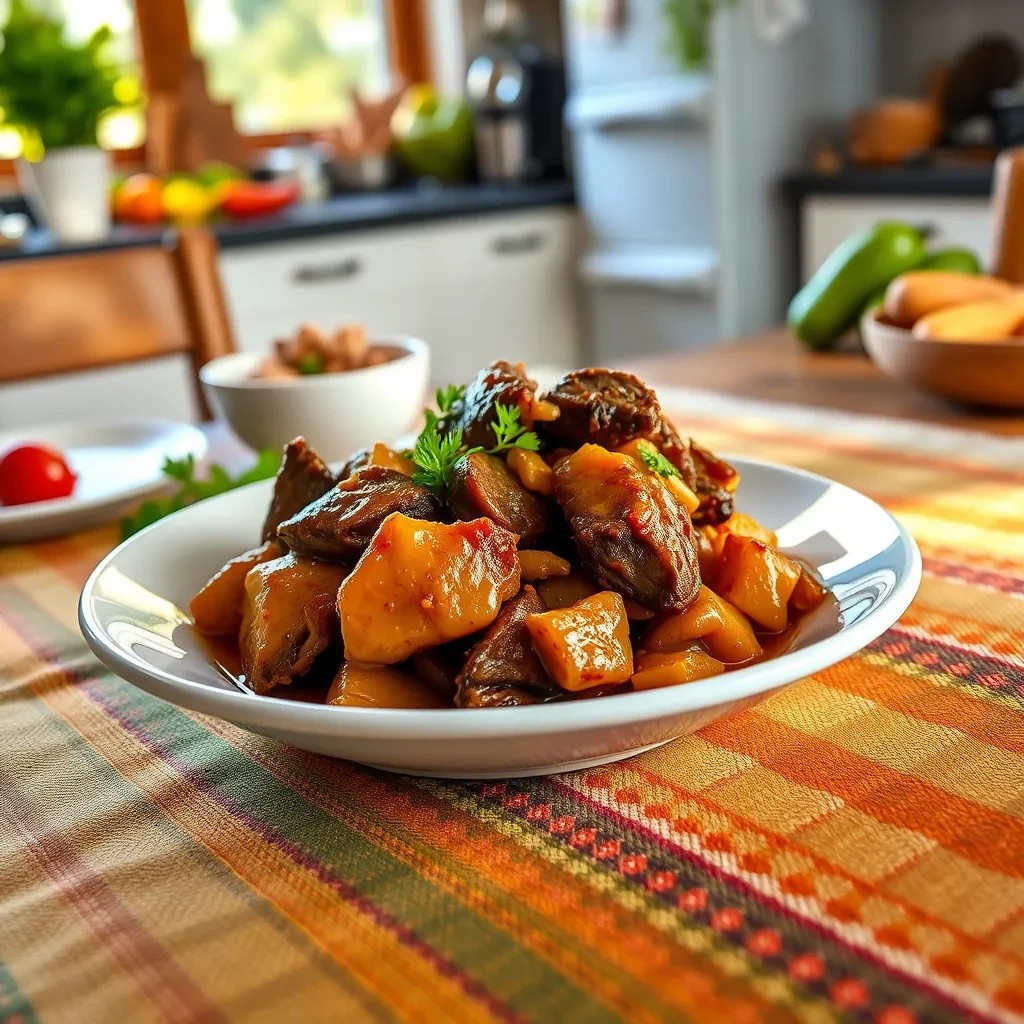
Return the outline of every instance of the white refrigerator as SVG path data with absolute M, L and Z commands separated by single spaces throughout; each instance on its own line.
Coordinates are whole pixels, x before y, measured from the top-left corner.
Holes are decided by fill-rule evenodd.
M 810 20 L 786 39 L 770 41 L 759 31 L 757 0 L 748 0 L 719 14 L 714 27 L 712 68 L 710 73 L 683 73 L 671 50 L 662 0 L 627 0 L 621 32 L 597 32 L 588 18 L 599 5 L 590 0 L 563 0 L 569 92 L 566 114 L 586 243 L 579 267 L 592 360 L 610 361 L 638 354 L 691 349 L 778 323 L 786 307 L 795 239 L 792 222 L 777 183 L 786 172 L 804 165 L 816 131 L 835 128 L 877 91 L 877 9 L 871 0 L 833 0 L 813 7 Z

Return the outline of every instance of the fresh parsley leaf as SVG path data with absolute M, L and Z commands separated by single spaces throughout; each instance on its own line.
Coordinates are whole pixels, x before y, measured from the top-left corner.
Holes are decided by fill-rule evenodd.
M 462 456 L 470 453 L 463 450 L 463 434 L 461 429 L 455 429 L 443 436 L 425 429 L 418 438 L 411 458 L 418 468 L 412 477 L 413 481 L 441 493 L 450 485 L 452 472 L 455 464 Z
M 435 394 L 435 400 L 439 410 L 443 415 L 452 411 L 456 404 L 464 398 L 466 387 L 457 385 L 449 385 L 445 387 L 437 390 Z
M 192 454 L 181 460 L 166 459 L 162 468 L 164 475 L 180 484 L 177 492 L 171 496 L 147 500 L 131 515 L 121 521 L 122 539 L 126 539 L 150 525 L 188 505 L 248 484 L 273 477 L 277 472 L 280 461 L 280 454 L 271 448 L 260 453 L 254 465 L 240 475 L 234 477 L 222 466 L 215 464 L 209 465 L 207 479 L 203 480 L 195 479 L 196 463 Z
M 681 476 L 679 472 L 665 456 L 647 441 L 640 441 L 637 446 L 642 460 L 649 469 L 663 477 Z
M 527 431 L 521 422 L 521 414 L 518 407 L 497 403 L 495 407 L 496 420 L 490 425 L 496 440 L 496 445 L 488 450 L 493 455 L 516 447 L 530 451 L 539 451 L 541 443 L 537 434 L 532 431 Z

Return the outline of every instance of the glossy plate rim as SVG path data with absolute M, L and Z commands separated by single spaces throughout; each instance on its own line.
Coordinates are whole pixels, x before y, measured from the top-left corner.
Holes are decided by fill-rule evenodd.
M 900 570 L 892 589 L 860 619 L 813 643 L 758 664 L 695 683 L 561 704 L 471 709 L 408 709 L 358 708 L 313 704 L 216 688 L 137 661 L 110 642 L 90 606 L 98 580 L 129 544 L 138 543 L 162 524 L 158 522 L 117 547 L 98 564 L 83 587 L 78 610 L 80 629 L 93 652 L 108 669 L 136 686 L 171 703 L 259 730 L 291 729 L 312 735 L 386 740 L 540 736 L 554 732 L 572 733 L 630 723 L 642 723 L 760 696 L 829 667 L 865 648 L 899 620 L 918 592 L 922 576 L 922 558 L 915 540 L 897 518 L 861 492 L 815 473 L 749 457 L 727 456 L 743 472 L 743 465 L 798 476 L 845 491 L 872 505 L 893 524 L 897 537 L 886 550 L 899 547 Z M 224 500 L 227 494 L 204 504 Z M 249 486 L 266 487 L 266 482 Z

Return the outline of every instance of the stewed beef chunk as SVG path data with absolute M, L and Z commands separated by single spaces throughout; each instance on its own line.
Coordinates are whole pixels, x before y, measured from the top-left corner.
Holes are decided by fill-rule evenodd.
M 439 521 L 442 514 L 442 506 L 434 494 L 402 473 L 380 466 L 367 466 L 343 481 L 279 526 L 278 536 L 293 552 L 304 556 L 339 562 L 355 562 L 366 548 L 383 521 L 393 512 L 401 512 L 413 519 Z
M 695 490 L 697 484 L 698 474 L 692 452 L 692 441 L 682 438 L 679 434 L 667 421 L 663 419 L 654 442 L 661 452 L 679 472 L 683 481 L 691 490 Z
M 579 445 L 591 442 L 612 450 L 636 438 L 651 438 L 657 435 L 662 422 L 662 414 L 655 393 L 632 374 L 597 368 L 577 371 L 564 376 L 543 399 L 561 410 L 558 418 L 544 426 L 545 434 L 556 444 Z
M 599 583 L 651 610 L 661 612 L 685 610 L 696 596 L 701 584 L 691 519 L 656 475 L 647 473 L 631 458 L 594 445 L 585 445 L 559 463 L 555 471 L 555 496 L 569 524 L 582 560 Z
M 460 459 L 454 468 L 448 498 L 449 508 L 462 520 L 472 520 L 482 516 L 488 517 L 520 538 L 520 546 L 528 546 L 542 537 L 548 524 L 548 508 L 539 498 L 527 490 L 507 468 L 503 460 L 483 452 L 477 452 Z
M 694 490 L 701 502 L 692 518 L 695 525 L 717 525 L 728 521 L 734 510 L 734 497 L 732 491 L 738 475 L 732 466 L 709 451 L 690 441 L 690 449 L 696 472 L 696 480 Z
M 541 703 L 563 696 L 562 691 L 551 681 L 534 651 L 524 623 L 528 615 L 545 611 L 545 607 L 535 589 L 526 585 L 517 597 L 505 604 L 498 617 L 480 641 L 473 647 L 459 676 L 456 703 L 458 707 L 491 707 Z
M 278 527 L 283 521 L 292 517 L 329 490 L 335 484 L 335 477 L 325 462 L 309 447 L 304 438 L 298 437 L 285 447 L 283 461 L 276 479 L 271 504 L 263 529 L 262 540 L 265 542 L 274 538 Z
M 470 447 L 494 448 L 496 441 L 491 425 L 495 419 L 495 407 L 498 403 L 517 408 L 520 414 L 520 421 L 524 427 L 531 428 L 536 417 L 537 407 L 537 383 L 526 376 L 522 364 L 513 364 L 506 361 L 498 361 L 481 371 L 467 387 L 458 416 L 453 419 L 452 425 L 463 430 L 464 441 Z
M 336 605 L 338 590 L 348 572 L 347 568 L 288 555 L 259 565 L 249 571 L 245 580 L 245 604 L 239 643 L 243 669 L 248 686 L 259 695 L 277 686 L 288 685 L 309 671 L 318 657 L 334 643 L 340 648 L 340 634 Z

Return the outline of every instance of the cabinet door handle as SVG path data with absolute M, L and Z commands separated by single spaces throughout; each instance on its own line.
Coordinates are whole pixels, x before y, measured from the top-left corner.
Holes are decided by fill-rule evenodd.
M 545 234 L 540 231 L 532 231 L 517 235 L 502 235 L 495 238 L 491 245 L 492 251 L 498 256 L 527 254 L 538 251 L 543 248 L 547 240 Z
M 357 276 L 364 270 L 363 261 L 355 257 L 350 257 L 333 263 L 300 265 L 294 269 L 291 276 L 294 284 L 317 284 L 332 281 L 338 281 L 350 279 Z

